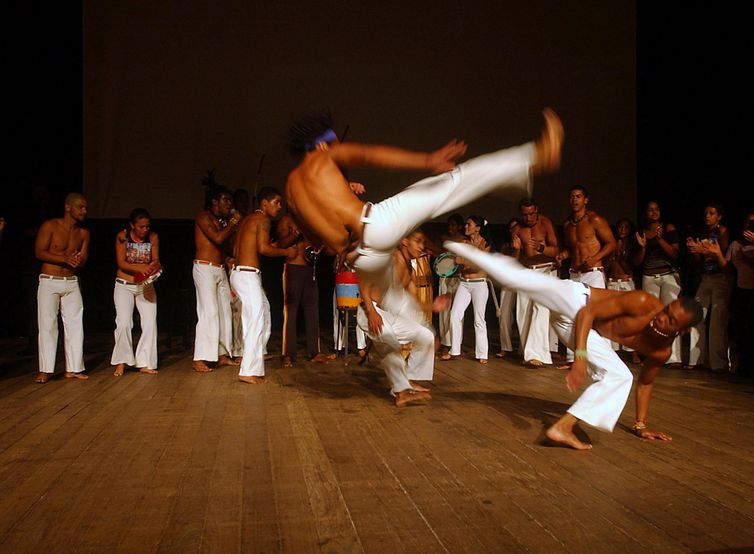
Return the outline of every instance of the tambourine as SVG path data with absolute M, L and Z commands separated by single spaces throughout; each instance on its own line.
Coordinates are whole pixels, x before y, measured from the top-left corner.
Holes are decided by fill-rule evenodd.
M 458 271 L 459 267 L 455 260 L 455 254 L 449 252 L 445 252 L 438 256 L 433 264 L 434 272 L 438 277 L 443 278 L 452 277 Z
M 137 284 L 141 284 L 145 286 L 153 283 L 161 276 L 163 272 L 162 267 L 156 271 L 152 273 L 142 273 L 134 275 L 134 279 Z

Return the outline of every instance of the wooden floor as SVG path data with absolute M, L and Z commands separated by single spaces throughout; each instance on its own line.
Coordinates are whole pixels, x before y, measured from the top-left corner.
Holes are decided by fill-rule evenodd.
M 540 445 L 542 428 L 565 410 L 573 398 L 563 387 L 563 371 L 523 369 L 516 361 L 493 360 L 486 368 L 469 359 L 437 363 L 430 405 L 396 410 L 387 394 L 385 378 L 380 371 L 341 360 L 327 365 L 300 364 L 284 371 L 277 360 L 267 364 L 268 384 L 259 387 L 239 382 L 231 367 L 203 375 L 191 371 L 189 352 L 162 353 L 160 374 L 152 376 L 130 372 L 118 379 L 111 376 L 104 345 L 88 359 L 89 382 L 56 379 L 45 385 L 34 384 L 35 358 L 17 358 L 12 343 L 3 349 L 0 360 L 0 552 L 542 552 L 751 551 L 754 547 L 754 385 L 697 371 L 668 371 L 658 380 L 650 425 L 675 436 L 671 443 L 644 442 L 628 432 L 633 416 L 633 397 L 613 434 L 584 430 L 596 448 L 586 453 Z

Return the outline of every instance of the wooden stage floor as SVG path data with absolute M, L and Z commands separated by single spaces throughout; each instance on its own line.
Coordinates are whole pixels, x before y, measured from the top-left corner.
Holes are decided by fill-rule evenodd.
M 585 430 L 595 450 L 580 452 L 541 445 L 542 428 L 565 410 L 574 397 L 565 390 L 562 371 L 524 369 L 515 361 L 492 360 L 486 368 L 469 359 L 437 363 L 431 404 L 396 410 L 387 394 L 385 378 L 379 370 L 339 361 L 326 365 L 301 364 L 283 371 L 278 359 L 268 363 L 268 384 L 259 387 L 239 382 L 233 367 L 202 375 L 192 371 L 188 352 L 162 353 L 160 375 L 111 375 L 106 347 L 88 358 L 90 381 L 55 379 L 45 385 L 34 384 L 36 359 L 14 357 L 12 344 L 0 353 L 0 552 L 531 552 L 674 552 L 753 551 L 754 539 L 754 385 L 698 371 L 666 371 L 657 384 L 650 425 L 673 435 L 672 443 L 645 442 L 628 431 L 633 419 L 633 395 L 614 433 Z

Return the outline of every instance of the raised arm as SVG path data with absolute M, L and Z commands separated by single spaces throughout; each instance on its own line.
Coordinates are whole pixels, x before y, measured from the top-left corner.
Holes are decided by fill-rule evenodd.
M 450 170 L 456 165 L 455 161 L 466 152 L 467 144 L 462 141 L 453 140 L 444 146 L 430 153 L 412 151 L 390 146 L 378 145 L 367 145 L 355 143 L 342 143 L 331 148 L 331 156 L 338 166 L 345 168 L 366 167 L 375 167 L 395 169 L 410 169 L 425 170 L 435 174 Z

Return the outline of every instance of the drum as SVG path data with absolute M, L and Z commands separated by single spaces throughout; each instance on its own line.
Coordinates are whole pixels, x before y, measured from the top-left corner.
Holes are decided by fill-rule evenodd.
M 432 273 L 430 267 L 429 257 L 425 255 L 411 260 L 413 271 L 413 278 L 419 303 L 426 307 L 425 316 L 428 320 L 431 320 L 432 312 L 431 306 L 433 301 L 432 278 Z
M 437 276 L 441 278 L 445 278 L 454 276 L 460 267 L 456 263 L 454 254 L 449 252 L 445 252 L 436 258 L 434 265 L 434 271 Z
M 358 307 L 361 301 L 360 297 L 358 276 L 355 272 L 345 271 L 336 274 L 335 283 L 335 287 L 336 303 L 339 308 L 347 308 L 354 309 Z

